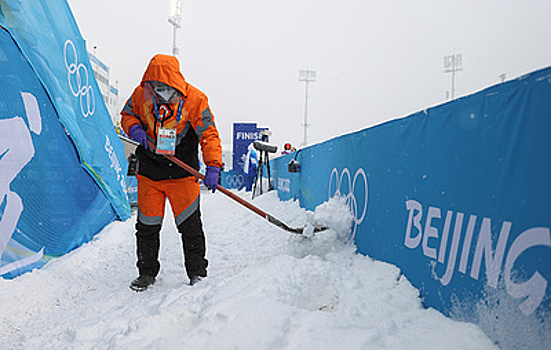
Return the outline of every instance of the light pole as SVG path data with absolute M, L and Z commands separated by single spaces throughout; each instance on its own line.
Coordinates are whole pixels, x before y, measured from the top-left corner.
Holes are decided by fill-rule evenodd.
M 455 73 L 462 70 L 462 54 L 451 54 L 453 55 L 448 55 L 444 57 L 444 73 L 451 73 L 451 98 L 453 101 L 455 94 Z
M 170 16 L 168 20 L 173 26 L 173 43 L 172 54 L 175 56 L 179 54 L 179 50 L 176 44 L 176 33 L 178 28 L 180 28 L 180 24 L 182 17 L 182 5 L 181 0 L 171 0 L 170 9 Z
M 316 71 L 312 70 L 300 70 L 299 73 L 299 81 L 304 81 L 305 83 L 305 102 L 304 121 L 303 128 L 304 126 L 304 131 L 303 146 L 306 146 L 307 142 L 307 129 L 308 125 L 307 121 L 308 99 L 308 86 L 310 82 L 314 82 L 316 79 Z

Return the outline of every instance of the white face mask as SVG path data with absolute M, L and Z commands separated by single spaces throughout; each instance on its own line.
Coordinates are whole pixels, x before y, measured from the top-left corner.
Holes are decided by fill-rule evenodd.
M 174 88 L 163 83 L 159 82 L 150 82 L 151 86 L 153 90 L 159 99 L 161 103 L 164 103 L 175 102 L 171 100 L 178 97 L 178 91 Z

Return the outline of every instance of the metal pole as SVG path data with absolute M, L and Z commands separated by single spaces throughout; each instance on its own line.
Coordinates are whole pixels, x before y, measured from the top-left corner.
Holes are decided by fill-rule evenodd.
M 175 57 L 178 53 L 178 49 L 176 45 L 176 39 L 177 27 L 175 23 L 173 23 L 173 44 L 172 53 Z
M 170 11 L 170 15 L 168 20 L 173 26 L 173 41 L 172 54 L 175 56 L 179 54 L 179 50 L 176 44 L 176 34 L 178 27 L 179 29 L 182 17 L 182 7 L 181 0 L 171 0 Z
M 309 83 L 315 81 L 316 77 L 316 72 L 313 70 L 302 70 L 300 71 L 299 72 L 299 81 L 304 81 L 305 83 L 305 98 L 304 121 L 304 131 L 303 146 L 306 146 L 307 142 L 307 133 L 308 123 L 307 119 L 308 107 L 308 89 Z
M 304 128 L 303 145 L 306 146 L 307 142 L 307 128 L 308 126 L 307 121 L 308 101 L 308 86 L 309 82 L 310 81 L 306 80 L 305 85 L 305 103 L 304 122 Z
M 451 74 L 452 72 L 451 81 L 452 86 L 451 89 L 451 98 L 453 101 L 455 94 L 455 56 L 454 54 L 452 57 L 452 65 Z
M 454 54 L 450 55 L 444 57 L 444 73 L 451 73 L 451 92 L 450 90 L 451 100 L 455 99 L 455 73 L 462 70 L 462 54 Z

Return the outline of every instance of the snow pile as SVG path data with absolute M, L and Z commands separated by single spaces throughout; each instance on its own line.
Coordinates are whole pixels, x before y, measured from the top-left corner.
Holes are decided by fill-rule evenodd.
M 291 235 L 290 242 L 287 247 L 287 253 L 297 258 L 303 258 L 310 255 L 324 256 L 337 250 L 350 249 L 352 254 L 355 248 L 349 241 L 353 220 L 353 216 L 346 204 L 344 199 L 340 197 L 334 197 L 316 208 L 315 212 L 308 212 L 298 206 L 298 202 L 289 202 L 285 203 L 288 215 L 291 209 L 293 213 L 298 214 L 295 218 L 296 226 L 306 225 L 303 235 Z M 320 232 L 314 232 L 314 228 L 328 228 Z
M 134 220 L 113 223 L 88 244 L 61 258 L 52 261 L 42 269 L 13 280 L 0 280 L 0 321 L 2 325 L 0 349 L 12 349 L 302 349 L 494 349 L 492 342 L 474 325 L 452 321 L 433 309 L 423 309 L 418 293 L 396 267 L 355 254 L 353 245 L 347 243 L 352 218 L 343 200 L 335 199 L 320 206 L 315 213 L 303 211 L 296 202 L 279 202 L 273 192 L 255 198 L 254 203 L 291 226 L 322 225 L 331 228 L 322 232 L 299 235 L 283 231 L 222 195 L 203 192 L 202 209 L 208 249 L 209 277 L 193 287 L 189 286 L 183 268 L 181 243 L 171 214 L 167 214 L 162 232 L 161 269 L 157 282 L 149 291 L 134 293 L 127 286 L 136 275 L 135 263 Z

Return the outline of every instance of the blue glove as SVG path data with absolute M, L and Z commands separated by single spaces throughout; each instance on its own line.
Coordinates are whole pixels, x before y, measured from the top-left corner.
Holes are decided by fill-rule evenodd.
M 140 124 L 136 124 L 129 129 L 128 135 L 134 140 L 147 149 L 148 149 L 148 144 L 146 132 L 145 132 Z
M 220 168 L 215 166 L 207 166 L 206 169 L 206 173 L 204 181 L 205 186 L 209 189 L 214 193 L 216 190 L 218 185 Z

